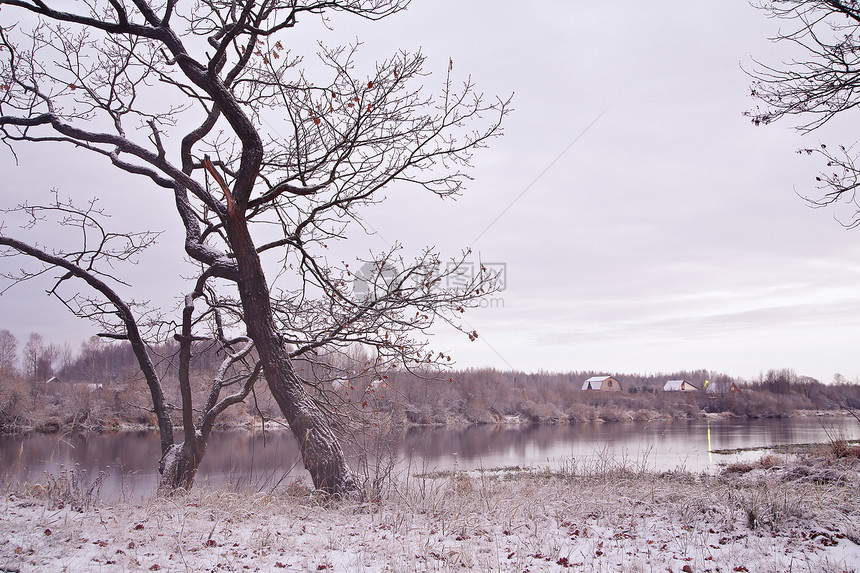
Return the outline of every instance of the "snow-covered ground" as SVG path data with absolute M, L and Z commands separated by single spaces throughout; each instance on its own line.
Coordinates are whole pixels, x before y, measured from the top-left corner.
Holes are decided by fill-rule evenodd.
M 0 502 L 0 571 L 320 571 L 357 572 L 464 571 L 535 572 L 539 571 L 712 572 L 860 571 L 860 461 L 770 462 L 719 476 L 678 473 L 660 474 L 607 467 L 578 470 L 574 463 L 564 471 L 491 471 L 408 478 L 390 486 L 380 500 L 327 502 L 297 483 L 271 493 L 198 490 L 170 499 L 100 501 L 87 496 L 85 488 L 58 487 L 58 481 L 9 489 Z

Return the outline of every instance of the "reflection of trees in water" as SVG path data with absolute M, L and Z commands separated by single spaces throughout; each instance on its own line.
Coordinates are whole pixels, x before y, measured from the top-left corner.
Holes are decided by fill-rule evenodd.
M 828 434 L 855 440 L 860 434 L 860 424 L 856 420 L 835 418 L 813 419 L 794 418 L 759 420 L 703 420 L 560 425 L 486 425 L 452 428 L 413 427 L 406 430 L 398 429 L 381 437 L 404 462 L 411 457 L 414 463 L 448 469 L 454 455 L 471 467 L 481 466 L 489 468 L 502 463 L 509 465 L 535 463 L 545 457 L 587 456 L 600 453 L 610 443 L 616 455 L 626 452 L 633 456 L 655 443 L 654 454 L 686 455 L 707 450 L 707 432 L 710 427 L 712 449 L 828 441 Z M 103 496 L 118 493 L 124 484 L 135 482 L 134 494 L 147 495 L 153 484 L 160 450 L 157 431 L 98 434 L 47 435 L 43 434 L 0 436 L 0 463 L 4 480 L 37 482 L 45 471 L 55 472 L 61 467 L 84 470 L 93 480 L 102 470 L 111 474 L 102 489 Z M 234 431 L 214 432 L 198 478 L 218 487 L 228 483 L 237 487 L 268 488 L 287 476 L 298 475 L 302 468 L 297 444 L 289 432 L 279 430 L 270 432 Z M 375 435 L 356 440 L 347 450 L 348 457 L 355 461 L 364 453 L 372 460 Z
M 103 434 L 83 433 L 67 435 L 41 434 L 8 436 L 3 438 L 0 450 L 0 460 L 13 479 L 19 479 L 23 476 L 39 477 L 45 471 L 54 472 L 61 466 L 71 469 L 75 468 L 96 474 L 100 471 L 122 470 L 128 472 L 154 470 L 153 462 L 157 463 L 159 456 L 159 441 L 157 433 L 146 431 L 115 434 Z
M 201 466 L 199 477 L 215 485 L 227 483 L 237 487 L 251 486 L 258 489 L 272 486 L 303 468 L 301 461 L 298 444 L 290 433 L 284 430 L 266 432 L 230 431 L 213 433 L 203 462 Z
M 124 477 L 138 475 L 142 478 L 136 485 L 147 490 L 153 485 L 144 476 L 155 476 L 160 455 L 159 435 L 152 431 L 108 434 L 85 433 L 68 435 L 48 435 L 40 434 L 12 436 L 3 436 L 0 440 L 0 458 L 6 479 L 19 482 L 39 480 L 45 472 L 55 473 L 61 468 L 83 470 L 93 479 L 103 470 L 109 474 L 105 489 L 110 493 L 118 491 Z M 301 469 L 297 444 L 291 436 L 284 431 L 268 432 L 264 438 L 262 432 L 233 431 L 213 433 L 206 456 L 198 476 L 218 486 L 228 482 L 234 485 L 255 484 L 262 486 L 268 481 L 277 480 L 295 464 Z
M 752 420 L 734 420 L 721 422 L 717 424 L 711 424 L 712 444 L 715 449 L 729 449 L 747 447 L 752 447 L 790 443 L 798 440 L 800 434 L 804 434 L 803 429 L 798 427 L 802 422 L 798 420 L 780 419 L 773 419 L 764 424 L 760 421 Z
M 856 438 L 860 433 L 860 423 L 850 419 L 824 417 L 822 418 L 789 418 L 758 420 L 722 420 L 711 423 L 712 448 L 717 449 L 727 449 L 779 445 L 788 444 L 825 442 L 829 440 L 831 435 L 843 436 L 847 439 Z
M 504 454 L 533 459 L 540 452 L 563 452 L 567 448 L 571 454 L 590 454 L 598 452 L 608 444 L 620 450 L 629 449 L 637 451 L 650 443 L 660 440 L 668 442 L 706 444 L 705 426 L 701 424 L 701 431 L 686 431 L 696 424 L 686 421 L 671 422 L 623 423 L 558 425 L 476 426 L 455 429 L 443 428 L 409 428 L 404 439 L 404 453 L 432 459 L 449 457 L 456 453 L 461 460 L 474 460 Z

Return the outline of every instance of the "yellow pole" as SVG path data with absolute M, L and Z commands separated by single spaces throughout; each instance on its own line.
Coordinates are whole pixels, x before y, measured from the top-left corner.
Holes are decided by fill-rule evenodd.
M 710 429 L 709 420 L 707 422 L 707 443 L 709 458 L 709 464 L 713 463 L 712 462 L 711 443 L 711 433 Z

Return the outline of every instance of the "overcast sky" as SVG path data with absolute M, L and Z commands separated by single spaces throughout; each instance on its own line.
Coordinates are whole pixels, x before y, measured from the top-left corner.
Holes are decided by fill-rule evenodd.
M 359 37 L 367 64 L 399 49 L 422 50 L 428 58 L 426 87 L 440 86 L 450 57 L 460 78 L 470 74 L 483 93 L 515 96 L 503 137 L 477 155 L 469 189 L 455 202 L 392 187 L 386 204 L 366 213 L 378 235 L 354 241 L 349 247 L 359 256 L 398 240 L 413 251 L 432 244 L 451 256 L 469 246 L 483 261 L 506 264 L 507 287 L 483 308 L 467 313 L 466 322 L 480 333 L 478 342 L 440 328 L 433 346 L 452 353 L 460 366 L 490 366 L 502 369 L 647 373 L 703 368 L 751 378 L 771 368 L 790 368 L 828 383 L 837 372 L 853 380 L 860 375 L 860 231 L 846 231 L 834 218 L 838 211 L 810 209 L 797 194 L 813 194 L 818 162 L 794 153 L 800 147 L 828 143 L 853 143 L 848 116 L 824 130 L 800 137 L 790 121 L 756 129 L 742 113 L 757 104 L 748 95 L 752 57 L 774 64 L 789 55 L 768 41 L 780 25 L 743 1 L 582 3 L 558 0 L 541 2 L 416 0 L 407 12 L 374 24 L 339 17 L 328 31 L 309 18 L 295 44 L 313 50 L 312 42 L 345 43 Z M 156 298 L 182 290 L 170 270 L 180 259 L 174 241 L 181 236 L 173 206 L 162 197 L 148 208 L 123 213 L 123 197 L 134 191 L 127 179 L 115 179 L 105 163 L 65 147 L 21 148 L 18 166 L 7 151 L 0 152 L 2 202 L 8 206 L 25 197 L 43 197 L 51 186 L 82 197 L 98 193 L 120 221 L 131 217 L 136 227 L 166 230 L 160 245 L 132 276 L 140 298 Z M 12 329 L 23 345 L 30 331 L 39 331 L 50 341 L 80 343 L 93 329 L 70 318 L 34 284 L 9 290 L 0 300 L 0 328 Z

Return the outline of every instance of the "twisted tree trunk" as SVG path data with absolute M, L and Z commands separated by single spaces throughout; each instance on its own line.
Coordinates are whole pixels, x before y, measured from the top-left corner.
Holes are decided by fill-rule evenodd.
M 260 260 L 249 233 L 244 218 L 230 201 L 225 226 L 239 269 L 238 287 L 249 337 L 253 340 L 262 364 L 264 374 L 269 388 L 299 444 L 303 462 L 317 489 L 333 495 L 343 495 L 357 489 L 357 483 L 348 465 L 343 451 L 328 421 L 306 390 L 292 364 L 286 348 L 276 330 L 267 283 Z

